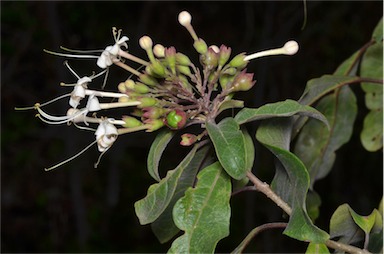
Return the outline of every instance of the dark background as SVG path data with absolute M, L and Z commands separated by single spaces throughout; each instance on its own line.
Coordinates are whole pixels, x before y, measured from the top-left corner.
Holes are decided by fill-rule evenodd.
M 192 37 L 176 22 L 179 11 L 187 10 L 192 14 L 195 31 L 209 44 L 232 46 L 234 54 L 282 46 L 289 39 L 296 39 L 301 47 L 298 55 L 266 58 L 252 61 L 247 70 L 255 73 L 256 87 L 242 97 L 250 108 L 287 98 L 298 99 L 309 79 L 332 73 L 340 63 L 369 40 L 373 29 L 382 16 L 382 1 L 307 2 L 308 19 L 303 31 L 303 1 L 279 2 L 270 1 L 254 2 L 53 2 L 1 2 L 1 247 L 1 252 L 165 252 L 170 244 L 159 244 L 149 226 L 140 226 L 133 210 L 133 203 L 145 196 L 148 186 L 154 182 L 146 171 L 146 156 L 155 134 L 138 133 L 121 136 L 105 156 L 96 170 L 92 167 L 98 156 L 95 146 L 79 158 L 52 172 L 44 172 L 43 168 L 50 166 L 76 153 L 95 139 L 93 134 L 65 126 L 49 126 L 34 118 L 35 111 L 14 112 L 15 106 L 31 106 L 37 102 L 43 102 L 70 91 L 59 86 L 59 81 L 72 82 L 77 81 L 63 65 L 64 59 L 43 53 L 42 49 L 58 50 L 60 45 L 77 49 L 101 49 L 113 43 L 110 27 L 117 26 L 130 38 L 129 51 L 144 58 L 144 52 L 136 44 L 141 35 L 150 35 L 155 42 L 168 46 L 172 45 L 193 58 Z M 359 87 L 354 86 L 360 109 L 355 125 L 356 132 L 349 143 L 337 152 L 338 158 L 332 172 L 314 186 L 323 199 L 320 218 L 315 223 L 327 231 L 332 212 L 341 204 L 348 203 L 360 214 L 369 214 L 378 204 L 382 196 L 382 152 L 367 153 L 360 144 L 359 137 L 365 112 L 363 96 Z M 231 235 L 219 242 L 218 251 L 231 252 L 251 229 L 266 222 L 282 221 L 281 211 L 260 193 L 240 193 L 232 199 L 232 216 Z M 281 234 L 281 230 L 270 230 L 257 236 L 246 250 L 252 252 L 304 252 L 307 244 L 290 239 Z M 273 176 L 272 158 L 262 147 L 258 146 L 255 173 L 269 183 Z M 166 153 L 170 156 L 162 161 L 164 169 L 172 169 L 186 151 L 173 144 Z M 71 66 L 82 76 L 98 70 L 93 61 L 71 61 Z M 126 73 L 115 68 L 111 71 L 106 90 L 114 90 L 119 82 L 128 78 Z M 63 114 L 65 100 L 47 108 L 51 113 Z

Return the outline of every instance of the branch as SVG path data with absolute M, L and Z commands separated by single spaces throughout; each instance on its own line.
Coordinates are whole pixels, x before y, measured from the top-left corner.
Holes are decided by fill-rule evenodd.
M 270 223 L 264 224 L 253 229 L 239 245 L 235 250 L 231 252 L 231 254 L 242 253 L 251 240 L 259 233 L 265 230 L 275 228 L 285 228 L 287 225 L 287 223 L 283 223 L 277 222 L 275 223 Z
M 292 212 L 292 208 L 279 196 L 271 189 L 267 183 L 263 182 L 255 176 L 252 172 L 248 171 L 247 176 L 249 179 L 254 185 L 256 189 L 264 194 L 274 202 L 281 208 L 290 216 Z M 371 253 L 367 251 L 353 246 L 341 243 L 331 240 L 327 240 L 324 244 L 333 249 L 341 250 L 349 253 L 356 254 L 366 254 Z M 256 227 L 254 230 L 257 229 Z

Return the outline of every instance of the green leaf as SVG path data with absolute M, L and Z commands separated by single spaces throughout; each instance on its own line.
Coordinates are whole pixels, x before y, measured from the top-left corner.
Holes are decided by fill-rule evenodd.
M 246 176 L 246 172 L 250 170 L 249 156 L 254 156 L 254 151 L 248 151 L 247 149 L 244 135 L 236 121 L 232 118 L 229 117 L 224 119 L 218 124 L 207 122 L 206 126 L 209 136 L 213 142 L 216 154 L 221 164 L 230 176 L 238 180 L 242 179 Z
M 147 169 L 149 173 L 155 180 L 160 181 L 159 171 L 159 163 L 163 153 L 166 147 L 171 140 L 175 133 L 175 132 L 168 129 L 164 130 L 162 130 L 156 137 L 151 146 L 150 149 L 147 160 Z
M 321 204 L 321 198 L 317 192 L 310 190 L 309 190 L 307 194 L 306 202 L 306 206 L 307 210 L 309 216 L 313 222 L 317 219 L 320 214 L 320 210 L 319 208 Z
M 359 49 L 358 51 L 353 54 L 347 59 L 338 67 L 334 73 L 334 75 L 339 75 L 352 76 L 356 75 L 358 69 L 358 65 L 361 57 L 361 53 Z
M 381 111 L 376 111 L 376 110 L 368 113 L 364 120 L 363 127 L 363 129 L 360 136 L 361 141 L 365 149 L 372 152 L 377 151 L 383 147 L 383 112 Z
M 169 253 L 213 253 L 219 240 L 229 235 L 230 212 L 230 207 L 229 202 L 231 194 L 231 184 L 230 179 L 218 162 L 217 162 L 202 170 L 197 176 L 198 180 L 197 184 L 195 188 L 190 188 L 186 191 L 185 196 L 178 201 L 174 206 L 173 215 L 175 223 L 181 230 L 186 231 L 183 235 L 177 238 L 172 244 Z
M 135 203 L 135 211 L 138 218 L 139 218 L 140 224 L 144 225 L 152 222 L 156 220 L 164 211 L 166 209 L 175 193 L 177 187 L 178 181 L 181 175 L 185 169 L 189 164 L 194 156 L 198 147 L 196 144 L 193 149 L 189 153 L 177 167 L 173 170 L 168 171 L 166 177 L 162 179 L 159 183 L 154 184 L 149 187 L 146 197 L 140 200 Z
M 218 113 L 218 114 L 222 112 L 227 109 L 238 108 L 243 108 L 244 106 L 244 102 L 240 100 L 234 100 L 233 99 L 229 100 L 223 101 L 219 108 Z
M 236 115 L 235 119 L 238 124 L 241 124 L 252 121 L 265 119 L 277 117 L 287 117 L 292 116 L 297 114 L 299 115 L 306 116 L 318 119 L 326 124 L 328 124 L 324 116 L 315 109 L 311 107 L 306 105 L 302 105 L 296 101 L 292 100 L 287 100 L 283 101 L 274 103 L 266 104 L 258 108 L 244 108 Z
M 331 127 L 328 129 L 321 123 L 314 119 L 310 119 L 302 129 L 297 138 L 294 150 L 294 152 L 301 160 L 305 165 L 308 170 L 310 177 L 310 188 L 312 189 L 316 180 L 323 178 L 330 172 L 334 163 L 336 156 L 336 152 L 341 146 L 349 141 L 352 135 L 354 122 L 357 114 L 357 107 L 355 95 L 349 87 L 345 86 L 331 94 L 324 97 L 319 101 L 316 107 L 327 119 Z
M 256 139 L 269 149 L 277 158 L 280 163 L 273 180 L 272 187 L 278 195 L 291 205 L 292 211 L 288 225 L 284 232 L 284 234 L 296 239 L 304 241 L 309 241 L 317 243 L 321 243 L 325 241 L 329 238 L 328 234 L 315 226 L 309 217 L 306 210 L 306 197 L 309 186 L 309 175 L 303 163 L 292 153 L 288 151 L 292 126 L 292 119 L 286 118 L 275 119 L 263 122 L 257 131 L 256 135 Z
M 305 253 L 308 254 L 321 254 L 330 253 L 329 250 L 325 244 L 323 244 L 309 243 L 309 244 Z
M 151 225 L 153 231 L 161 243 L 165 243 L 171 239 L 180 231 L 178 227 L 174 224 L 172 214 L 173 208 L 176 201 L 180 199 L 184 194 L 187 188 L 193 185 L 196 177 L 197 171 L 203 167 L 207 160 L 207 153 L 210 147 L 206 146 L 197 151 L 195 155 L 191 161 L 182 173 L 178 180 L 177 186 L 173 196 L 167 207 L 163 212 Z
M 246 168 L 250 170 L 253 166 L 255 157 L 255 149 L 254 144 L 252 138 L 248 132 L 245 128 L 241 128 L 242 133 L 244 138 L 245 147 L 246 155 Z
M 364 234 L 362 230 L 358 227 L 352 218 L 350 211 L 351 207 L 347 204 L 342 204 L 344 205 L 339 206 L 333 214 L 330 221 L 330 234 L 331 238 L 335 238 L 335 237 L 339 238 L 338 242 L 347 243 L 345 244 L 355 243 L 360 241 L 364 239 Z
M 373 39 L 377 42 L 379 42 L 383 40 L 383 19 L 381 18 L 374 30 L 372 36 Z
M 367 234 L 369 234 L 371 231 L 375 223 L 377 214 L 380 216 L 380 215 L 376 209 L 369 215 L 367 216 L 362 216 L 358 214 L 351 209 L 350 208 L 350 212 L 353 219 L 356 224 Z
M 303 94 L 299 100 L 299 103 L 305 105 L 310 105 L 312 104 L 325 95 L 333 90 L 348 84 L 359 81 L 361 79 L 358 77 L 339 75 L 323 75 L 322 77 L 309 80 L 307 83 L 305 90 Z
M 367 49 L 362 58 L 360 70 L 360 76 L 366 78 L 379 79 L 380 81 L 383 77 L 383 60 L 382 56 L 383 52 L 383 42 L 379 42 L 372 45 Z M 382 90 L 383 85 L 381 84 L 373 84 L 375 85 L 370 85 L 372 86 Z M 362 86 L 365 91 L 365 86 L 370 83 L 362 83 Z

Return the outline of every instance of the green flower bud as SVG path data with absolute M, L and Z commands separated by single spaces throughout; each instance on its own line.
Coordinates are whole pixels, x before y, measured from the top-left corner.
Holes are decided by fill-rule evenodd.
M 187 58 L 189 57 L 183 54 L 178 52 L 177 54 L 176 52 L 176 62 L 181 65 L 188 66 L 192 63 L 191 62 L 189 58 Z
M 165 123 L 169 128 L 174 129 L 181 129 L 186 123 L 187 117 L 185 112 L 181 110 L 177 109 L 168 113 L 166 119 L 165 118 Z
M 224 46 L 226 45 L 221 45 L 219 53 L 219 57 L 218 64 L 220 66 L 224 66 L 224 65 L 228 60 L 231 54 L 231 48 L 229 47 Z
M 157 130 L 163 127 L 164 125 L 164 124 L 163 120 L 159 119 L 146 119 L 144 122 L 145 124 L 149 126 L 147 130 L 147 132 L 152 132 Z
M 144 108 L 154 106 L 158 103 L 157 99 L 149 97 L 143 97 L 141 98 L 137 98 L 137 102 L 138 101 L 142 103 L 137 106 L 139 108 Z
M 134 87 L 134 91 L 141 94 L 147 94 L 150 90 L 148 86 L 142 83 L 138 82 L 136 82 Z
M 122 120 L 125 122 L 124 127 L 129 128 L 137 127 L 142 125 L 142 122 L 135 118 L 131 116 L 123 116 Z
M 196 50 L 199 54 L 204 54 L 206 53 L 208 48 L 207 45 L 203 39 L 199 38 L 199 39 L 195 41 L 193 45 Z
M 150 65 L 149 65 L 153 72 L 157 76 L 161 78 L 165 77 L 165 67 L 159 62 L 161 61 L 155 60 L 157 61 L 152 61 L 154 62 Z
M 175 47 L 165 48 L 165 59 L 169 67 L 172 71 L 172 73 L 175 73 L 176 57 L 176 51 Z
M 177 65 L 176 67 L 178 72 L 185 75 L 189 76 L 191 75 L 191 71 L 189 67 L 190 66 Z
M 234 76 L 238 71 L 236 68 L 232 67 L 228 68 L 227 67 L 223 73 L 226 74 Z
M 224 74 L 222 74 L 219 78 L 219 82 L 222 89 L 222 90 L 226 90 L 227 89 L 229 84 L 233 81 L 235 76 Z
M 129 79 L 124 82 L 126 88 L 130 90 L 134 90 L 135 86 L 135 82 L 133 80 Z
M 237 55 L 229 62 L 229 66 L 234 67 L 240 69 L 244 68 L 248 63 L 248 61 L 244 60 L 245 56 L 245 53 L 241 53 Z
M 139 77 L 140 81 L 147 85 L 152 86 L 154 86 L 158 84 L 158 81 L 154 78 L 151 76 L 147 74 L 141 74 Z

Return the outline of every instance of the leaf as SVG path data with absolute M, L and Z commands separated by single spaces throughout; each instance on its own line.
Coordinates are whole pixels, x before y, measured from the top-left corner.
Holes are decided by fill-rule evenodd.
M 217 162 L 202 170 L 197 176 L 198 180 L 197 184 L 195 188 L 190 188 L 186 191 L 185 196 L 176 203 L 173 211 L 173 215 L 175 223 L 181 230 L 186 231 L 183 235 L 177 238 L 172 244 L 169 253 L 213 253 L 219 240 L 229 235 L 230 212 L 230 207 L 229 203 L 231 192 L 231 184 L 230 179 L 218 162 Z
M 321 204 L 321 198 L 318 193 L 312 190 L 309 190 L 307 194 L 306 202 L 306 206 L 307 212 L 309 216 L 313 222 L 317 219 L 320 214 L 320 210 L 319 208 Z
M 244 102 L 240 100 L 236 100 L 230 99 L 232 100 L 227 100 L 222 102 L 219 108 L 218 113 L 218 114 L 222 112 L 227 109 L 238 108 L 243 108 L 244 106 Z
M 298 102 L 304 105 L 311 105 L 319 99 L 328 93 L 338 88 L 351 83 L 359 81 L 360 79 L 359 77 L 339 75 L 323 75 L 322 77 L 309 80 L 307 83 L 305 90 Z
M 325 244 L 321 244 L 309 243 L 307 249 L 305 253 L 308 254 L 321 254 L 330 253 L 329 250 Z
M 207 122 L 206 126 L 209 136 L 213 142 L 216 154 L 221 164 L 230 176 L 238 180 L 242 179 L 246 176 L 246 172 L 250 170 L 249 156 L 254 156 L 254 151 L 250 151 L 246 149 L 246 144 L 244 135 L 236 121 L 232 118 L 229 117 L 224 119 L 218 124 Z
M 377 42 L 379 42 L 383 40 L 383 19 L 381 18 L 374 30 L 372 36 L 373 39 Z
M 339 242 L 349 244 L 358 242 L 364 239 L 364 234 L 362 230 L 358 227 L 352 218 L 350 211 L 351 207 L 347 204 L 342 204 L 344 205 L 339 206 L 333 214 L 330 221 L 330 234 L 331 238 L 339 237 Z
M 318 119 L 326 124 L 328 124 L 324 116 L 315 109 L 309 106 L 302 105 L 296 101 L 292 100 L 287 100 L 283 101 L 274 103 L 266 104 L 258 108 L 244 108 L 236 115 L 235 119 L 238 124 L 243 124 L 247 122 L 264 119 L 278 117 L 287 117 L 292 116 L 297 114 L 299 115 L 306 116 Z
M 166 209 L 175 193 L 177 187 L 178 181 L 181 175 L 185 169 L 189 164 L 194 156 L 198 147 L 196 144 L 193 149 L 189 153 L 177 167 L 173 170 L 168 171 L 166 177 L 162 179 L 159 183 L 154 184 L 149 187 L 146 197 L 136 202 L 135 203 L 135 211 L 138 218 L 139 218 L 140 224 L 144 225 L 152 222 L 156 220 L 164 211 Z
M 356 75 L 358 69 L 358 65 L 361 57 L 361 53 L 359 49 L 358 51 L 353 54 L 340 65 L 338 67 L 334 73 L 334 75 L 339 75 L 352 76 Z
M 379 79 L 380 81 L 383 77 L 383 61 L 382 57 L 383 51 L 383 43 L 381 42 L 377 42 L 379 43 L 375 43 L 368 48 L 364 54 L 362 58 L 360 70 L 360 76 L 366 78 Z M 377 87 L 382 90 L 382 84 L 375 84 L 371 86 Z M 366 83 L 362 83 L 362 87 L 366 86 L 368 83 L 364 82 Z
M 150 148 L 150 149 L 147 160 L 147 169 L 149 173 L 155 180 L 160 181 L 160 178 L 158 169 L 160 160 L 165 149 L 168 144 L 171 140 L 175 133 L 175 132 L 168 129 L 167 130 L 163 130 L 157 135 Z
M 367 234 L 371 231 L 374 225 L 376 220 L 376 216 L 378 213 L 379 212 L 375 209 L 370 215 L 366 216 L 362 216 L 358 214 L 351 209 L 350 208 L 350 213 L 355 223 Z
M 182 173 L 178 180 L 176 189 L 172 198 L 167 207 L 163 212 L 151 225 L 152 230 L 155 234 L 160 242 L 163 243 L 167 242 L 179 232 L 179 228 L 174 224 L 172 216 L 172 212 L 174 205 L 184 194 L 187 188 L 193 185 L 197 172 L 206 162 L 206 156 L 210 146 L 205 146 L 197 151 L 195 155 L 191 161 Z
M 324 97 L 320 100 L 316 106 L 317 110 L 325 116 L 331 126 L 329 130 L 323 124 L 314 119 L 309 119 L 299 134 L 295 145 L 294 152 L 301 160 L 305 165 L 308 170 L 310 177 L 310 188 L 312 189 L 316 180 L 323 178 L 330 172 L 334 163 L 336 156 L 336 152 L 341 146 L 349 141 L 352 135 L 354 122 L 357 114 L 357 106 L 355 96 L 349 87 L 345 86 L 331 94 Z
M 292 126 L 292 119 L 287 118 L 275 119 L 263 122 L 257 131 L 256 135 L 256 139 L 269 149 L 278 159 L 280 163 L 273 180 L 272 187 L 280 197 L 290 204 L 292 211 L 288 225 L 284 232 L 284 234 L 296 239 L 304 241 L 309 241 L 317 243 L 321 243 L 325 241 L 329 238 L 328 234 L 315 226 L 309 217 L 306 210 L 306 197 L 309 186 L 309 175 L 303 163 L 292 153 L 288 151 Z
M 376 111 L 376 110 L 368 113 L 364 120 L 363 127 L 363 129 L 360 136 L 361 141 L 365 149 L 372 152 L 377 151 L 383 147 L 383 112 L 381 111 Z

